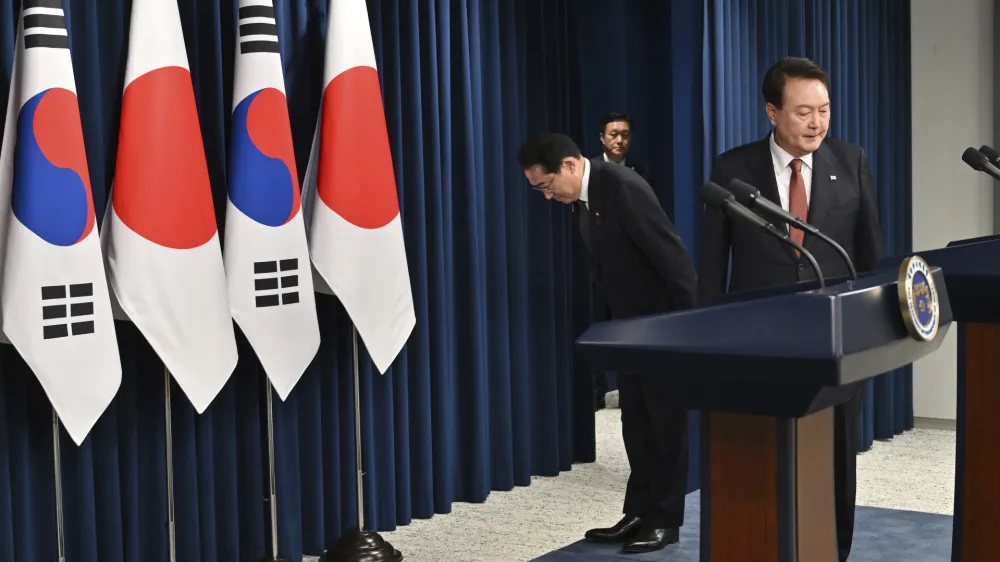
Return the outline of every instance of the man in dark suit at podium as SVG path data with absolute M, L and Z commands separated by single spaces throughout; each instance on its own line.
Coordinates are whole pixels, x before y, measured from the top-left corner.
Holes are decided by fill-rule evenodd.
M 573 206 L 573 215 L 590 257 L 592 278 L 608 304 L 612 318 L 625 318 L 691 308 L 695 304 L 697 281 L 691 257 L 648 183 L 640 175 L 625 166 L 583 158 L 577 145 L 565 135 L 546 133 L 530 137 L 518 151 L 518 160 L 531 186 L 549 199 Z M 623 438 L 631 469 L 627 486 L 622 519 L 610 528 L 592 529 L 586 533 L 587 539 L 604 542 L 624 542 L 625 552 L 650 552 L 677 541 L 683 520 L 689 454 L 687 410 L 666 406 L 662 391 L 633 374 L 618 374 Z
M 825 139 L 830 120 L 829 76 L 811 60 L 785 57 L 765 74 L 762 90 L 773 131 L 764 139 L 731 149 L 717 158 L 711 180 L 724 187 L 735 177 L 756 187 L 763 196 L 821 230 L 844 248 L 859 272 L 870 270 L 884 256 L 873 182 L 865 153 L 860 147 L 834 139 Z M 705 206 L 700 255 L 699 303 L 706 304 L 720 293 L 787 285 L 814 278 L 806 261 L 791 247 L 745 223 L 730 221 L 719 209 Z M 856 445 L 863 387 L 859 385 L 851 400 L 835 408 L 834 460 L 837 537 L 841 562 L 847 560 L 853 540 L 856 487 Z M 825 277 L 848 275 L 848 269 L 837 252 L 821 241 L 793 228 L 789 234 L 813 254 Z

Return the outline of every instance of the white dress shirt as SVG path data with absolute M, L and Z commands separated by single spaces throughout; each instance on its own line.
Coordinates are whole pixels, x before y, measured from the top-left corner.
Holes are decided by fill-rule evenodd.
M 789 211 L 789 202 L 790 182 L 792 171 L 790 164 L 794 157 L 775 143 L 773 132 L 769 137 L 770 148 L 776 181 L 781 204 L 784 211 Z M 809 153 L 800 158 L 803 163 L 801 170 L 805 188 L 807 207 L 811 199 L 811 191 L 813 171 L 813 154 Z
M 589 189 L 589 181 L 591 168 L 588 158 L 583 158 L 585 168 L 582 182 L 579 200 L 584 202 L 585 206 L 589 211 L 589 203 L 588 199 Z

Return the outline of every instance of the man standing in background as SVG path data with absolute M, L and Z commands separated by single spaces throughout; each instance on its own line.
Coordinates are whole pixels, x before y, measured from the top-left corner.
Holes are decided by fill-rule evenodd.
M 608 304 L 613 319 L 690 309 L 695 303 L 697 281 L 693 264 L 685 246 L 648 183 L 641 176 L 626 166 L 584 158 L 575 142 L 564 135 L 547 133 L 530 137 L 518 151 L 518 161 L 532 187 L 549 199 L 573 206 L 573 215 L 588 254 L 593 281 Z M 687 410 L 671 406 L 663 389 L 636 374 L 618 373 L 623 440 L 631 469 L 623 509 L 624 517 L 612 527 L 587 530 L 586 539 L 602 542 L 623 542 L 625 553 L 655 551 L 679 540 L 679 527 L 683 524 L 689 453 Z
M 611 162 L 623 165 L 632 169 L 649 182 L 648 167 L 644 164 L 627 155 L 632 146 L 633 130 L 633 123 L 631 117 L 623 113 L 612 112 L 607 114 L 603 119 L 601 125 L 600 139 L 602 146 L 602 154 L 600 158 L 607 162 Z
M 766 138 L 727 151 L 717 158 L 710 180 L 724 187 L 735 177 L 756 187 L 765 198 L 823 231 L 844 248 L 859 273 L 870 270 L 883 258 L 883 246 L 872 177 L 864 150 L 847 142 L 826 138 L 830 120 L 829 78 L 826 72 L 809 59 L 788 57 L 781 60 L 765 73 L 762 90 L 767 114 L 773 130 Z M 720 293 L 789 285 L 814 278 L 811 271 L 794 249 L 747 223 L 730 221 L 721 210 L 706 205 L 701 240 L 699 302 L 705 305 Z M 834 463 L 836 528 L 840 562 L 846 561 L 852 547 L 856 491 L 856 459 L 858 427 L 863 387 L 861 383 L 850 400 L 834 408 Z M 846 276 L 849 272 L 838 252 L 794 227 L 788 233 L 812 254 L 826 277 Z

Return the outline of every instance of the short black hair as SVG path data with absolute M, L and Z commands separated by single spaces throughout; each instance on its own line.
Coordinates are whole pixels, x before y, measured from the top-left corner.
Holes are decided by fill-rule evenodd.
M 610 112 L 603 117 L 601 124 L 601 133 L 602 135 L 606 132 L 607 124 L 614 122 L 623 121 L 628 123 L 630 131 L 634 130 L 632 118 L 628 114 L 617 112 Z
M 559 173 L 564 159 L 570 157 L 581 158 L 581 152 L 577 144 L 570 138 L 564 134 L 546 132 L 533 135 L 524 142 L 518 151 L 517 158 L 523 170 L 539 165 L 548 173 L 554 174 Z
M 816 79 L 822 82 L 829 92 L 829 76 L 820 66 L 810 59 L 801 57 L 784 57 L 772 66 L 766 73 L 763 80 L 762 91 L 765 102 L 771 104 L 780 109 L 783 103 L 784 88 L 788 78 Z

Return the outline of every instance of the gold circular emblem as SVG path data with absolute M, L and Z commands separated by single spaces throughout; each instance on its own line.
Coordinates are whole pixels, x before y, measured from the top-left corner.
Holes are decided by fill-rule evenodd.
M 911 337 L 919 341 L 930 341 L 934 339 L 937 333 L 939 325 L 939 306 L 938 295 L 932 272 L 927 262 L 916 254 L 902 261 L 899 271 L 897 287 L 903 322 Z

